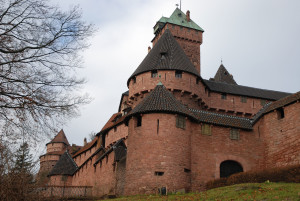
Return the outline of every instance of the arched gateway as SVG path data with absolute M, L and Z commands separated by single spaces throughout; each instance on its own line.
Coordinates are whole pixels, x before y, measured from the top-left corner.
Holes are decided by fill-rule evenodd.
M 223 161 L 220 165 L 220 176 L 221 178 L 228 177 L 231 175 L 236 173 L 243 172 L 243 168 L 238 162 L 230 160 L 226 160 L 228 161 Z

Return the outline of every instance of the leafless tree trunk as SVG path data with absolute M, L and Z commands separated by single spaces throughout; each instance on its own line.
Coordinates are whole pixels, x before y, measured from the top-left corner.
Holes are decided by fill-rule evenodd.
M 76 69 L 81 66 L 81 58 L 78 53 L 87 47 L 87 39 L 94 31 L 93 26 L 82 21 L 80 12 L 78 7 L 73 8 L 67 12 L 62 12 L 56 7 L 48 5 L 46 0 L 0 0 L 0 129 L 1 127 L 0 136 L 3 139 L 25 135 L 37 138 L 58 128 L 58 126 L 68 118 L 78 114 L 78 107 L 90 101 L 89 96 L 78 94 L 78 89 L 85 81 L 76 77 Z

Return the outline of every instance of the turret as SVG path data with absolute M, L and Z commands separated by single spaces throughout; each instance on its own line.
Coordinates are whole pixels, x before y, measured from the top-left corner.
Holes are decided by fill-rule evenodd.
M 160 20 L 155 24 L 154 28 L 154 32 L 155 36 L 152 41 L 153 47 L 166 30 L 169 29 L 171 33 L 180 45 L 195 67 L 199 75 L 201 71 L 200 50 L 200 46 L 202 43 L 202 35 L 204 31 L 201 27 L 191 20 L 190 15 L 190 11 L 187 11 L 185 15 L 180 9 L 176 8 L 175 10 L 169 18 L 165 17 L 160 18 Z

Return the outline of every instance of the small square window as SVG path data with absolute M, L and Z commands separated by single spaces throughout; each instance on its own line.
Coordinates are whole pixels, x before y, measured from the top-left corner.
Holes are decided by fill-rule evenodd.
M 201 128 L 202 130 L 202 134 L 205 135 L 212 135 L 211 130 L 211 126 L 208 124 L 202 124 Z
M 247 103 L 247 97 L 242 96 L 241 99 L 242 104 L 243 103 Z
M 185 129 L 186 120 L 184 116 L 178 115 L 176 117 L 176 127 L 180 128 Z
M 182 71 L 175 71 L 175 77 L 178 78 L 182 78 Z
M 221 95 L 221 99 L 226 100 L 227 98 L 227 94 L 223 93 Z
M 240 136 L 239 130 L 237 129 L 232 128 L 230 131 L 230 139 L 235 140 L 239 140 Z
M 152 72 L 151 70 L 151 78 L 155 78 L 158 77 L 158 73 L 157 70 L 153 70 Z

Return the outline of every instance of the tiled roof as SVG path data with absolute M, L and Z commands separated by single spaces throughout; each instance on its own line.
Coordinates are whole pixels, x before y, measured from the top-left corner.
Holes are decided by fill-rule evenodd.
M 237 84 L 233 78 L 233 77 L 227 70 L 222 63 L 219 68 L 214 77 L 214 81 L 216 82 L 220 82 L 229 84 L 233 84 L 235 85 Z
M 71 177 L 78 167 L 75 162 L 72 158 L 67 151 L 60 157 L 60 158 L 53 168 L 49 174 L 49 176 L 58 175 L 70 175 Z
M 93 144 L 94 146 L 97 142 L 97 137 L 95 137 L 92 141 L 88 143 L 84 146 L 78 151 L 73 155 L 73 159 L 74 158 L 81 154 L 82 153 L 83 153 L 93 147 Z
M 171 18 L 163 17 L 157 22 L 160 23 L 168 23 L 177 25 L 185 27 L 194 29 L 199 31 L 204 32 L 204 30 L 198 25 L 193 21 L 192 20 L 188 21 L 187 20 L 186 16 L 180 9 L 176 8 L 170 17 Z
M 57 135 L 48 143 L 45 145 L 52 143 L 63 143 L 67 145 L 69 145 L 69 143 L 63 130 L 62 128 Z
M 224 126 L 239 128 L 246 129 L 252 129 L 251 119 L 239 117 L 227 115 L 205 111 L 200 110 L 190 109 L 190 111 L 194 113 L 194 114 L 197 118 L 199 122 L 207 123 L 212 124 Z
M 170 31 L 167 29 L 142 62 L 130 77 L 128 80 L 127 85 L 129 84 L 130 79 L 139 74 L 153 70 L 178 70 L 190 73 L 200 77 L 200 76 L 196 69 L 184 52 L 183 50 L 172 35 Z
M 104 126 L 101 130 L 97 135 L 101 134 L 101 133 L 105 132 L 110 129 L 122 123 L 125 119 L 127 115 L 122 116 L 122 113 L 120 112 L 113 114 L 111 117 Z
M 149 93 L 131 112 L 128 116 L 131 116 L 136 114 L 155 113 L 172 113 L 179 114 L 190 117 L 193 119 L 196 119 L 190 111 L 181 103 L 174 97 L 172 93 L 167 90 L 160 82 L 154 89 L 154 90 Z
M 232 94 L 237 95 L 252 97 L 265 99 L 272 100 L 276 100 L 280 99 L 289 95 L 292 95 L 289 93 L 281 92 L 269 90 L 255 88 L 238 85 L 223 83 L 213 81 L 209 80 L 203 80 L 206 85 L 212 91 L 216 92 Z
M 296 93 L 281 99 L 277 101 L 272 103 L 267 109 L 265 112 L 266 113 L 270 112 L 281 107 L 291 104 L 299 100 L 300 100 L 300 91 Z
M 127 92 L 122 93 L 122 94 L 119 105 L 118 112 L 121 112 L 120 109 L 121 111 L 121 107 L 122 101 L 124 97 L 125 96 L 129 96 L 129 90 L 125 91 Z

